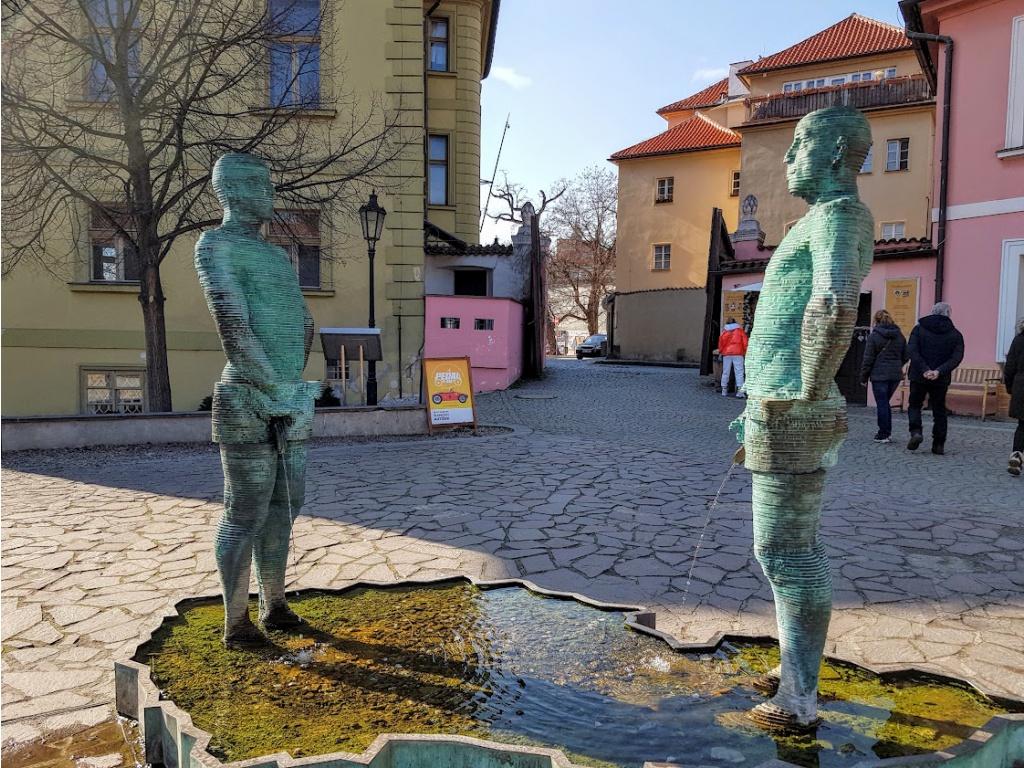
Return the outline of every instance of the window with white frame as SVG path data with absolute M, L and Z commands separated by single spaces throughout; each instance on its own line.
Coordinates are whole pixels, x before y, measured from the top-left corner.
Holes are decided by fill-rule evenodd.
M 877 73 L 881 73 L 883 78 L 892 78 L 896 76 L 897 67 L 888 67 L 882 70 L 851 73 L 845 73 L 824 78 L 814 78 L 783 83 L 783 93 L 799 92 L 803 90 L 828 86 L 840 86 L 849 83 L 856 83 L 872 81 Z
M 428 22 L 429 33 L 428 46 L 429 50 L 428 67 L 429 71 L 449 71 L 449 34 L 450 26 L 448 18 L 432 18 Z
M 138 282 L 140 278 L 140 268 L 131 221 L 117 206 L 97 206 L 91 208 L 89 234 L 90 262 L 89 280 L 93 282 Z
M 905 222 L 900 221 L 898 222 L 883 222 L 881 226 L 883 240 L 902 239 L 905 237 Z
M 667 244 L 654 245 L 653 264 L 653 269 L 658 271 L 663 270 L 669 270 L 671 265 L 671 245 Z
M 144 381 L 145 372 L 141 369 L 82 369 L 83 413 L 96 415 L 141 413 L 145 412 Z
M 428 139 L 428 205 L 449 205 L 448 191 L 449 169 L 449 137 L 445 135 L 430 135 Z
M 276 210 L 269 225 L 268 239 L 286 250 L 298 276 L 301 288 L 322 289 L 320 217 L 316 211 L 290 210 Z
M 657 178 L 656 187 L 656 192 L 655 203 L 659 203 L 672 202 L 674 190 L 674 177 Z
M 869 149 L 861 168 L 859 172 L 861 174 L 867 174 L 872 172 L 873 156 L 873 145 Z
M 900 138 L 902 139 L 888 140 L 887 145 L 886 171 L 897 171 L 908 170 L 909 166 L 909 138 Z
M 269 0 L 269 27 L 273 34 L 269 47 L 270 56 L 269 69 L 269 97 L 271 106 L 278 107 L 319 108 L 320 102 L 320 0 Z
M 85 84 L 85 98 L 92 101 L 109 101 L 116 93 L 115 80 L 126 76 L 133 85 L 140 73 L 140 42 L 137 31 L 140 26 L 138 0 L 87 0 L 85 4 L 91 45 L 96 54 L 90 62 Z M 127 61 L 118 60 L 118 37 L 126 35 L 127 39 L 125 46 Z
M 1010 149 L 1024 148 L 1024 16 L 1018 16 L 1013 19 L 1012 23 L 1007 113 L 1005 148 Z
M 740 190 L 740 171 L 733 171 L 731 177 L 731 181 L 730 196 L 739 196 Z

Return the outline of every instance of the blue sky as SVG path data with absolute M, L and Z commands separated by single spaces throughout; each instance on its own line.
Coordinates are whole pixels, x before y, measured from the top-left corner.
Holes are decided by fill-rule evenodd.
M 768 55 L 799 42 L 854 13 L 902 26 L 896 0 L 732 0 L 728 2 L 695 0 L 506 0 L 502 1 L 492 68 L 482 87 L 482 136 L 481 179 L 491 179 L 507 115 L 510 121 L 496 175 L 524 185 L 538 199 L 537 190 L 551 190 L 559 177 L 571 178 L 590 165 L 614 168 L 606 159 L 613 153 L 663 131 L 667 124 L 655 110 L 694 93 L 724 76 L 730 63 Z M 483 231 L 482 243 L 498 237 L 507 243 L 509 227 L 488 222 Z M 497 211 L 499 201 L 491 200 L 490 213 Z M 482 201 L 488 189 L 482 185 Z

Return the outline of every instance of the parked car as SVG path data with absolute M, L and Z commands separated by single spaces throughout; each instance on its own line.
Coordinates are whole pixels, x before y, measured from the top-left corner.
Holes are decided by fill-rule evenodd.
M 600 356 L 602 353 L 602 343 L 606 341 L 607 337 L 603 334 L 596 334 L 590 336 L 583 342 L 576 347 L 576 358 L 581 359 L 585 356 Z

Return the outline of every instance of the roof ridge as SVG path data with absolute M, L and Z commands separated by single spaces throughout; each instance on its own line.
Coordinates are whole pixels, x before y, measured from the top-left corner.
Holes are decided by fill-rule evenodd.
M 717 104 L 721 102 L 721 95 L 714 102 L 707 102 L 703 101 L 692 105 L 682 106 L 686 102 L 690 101 L 704 93 L 713 90 L 726 89 L 726 97 L 728 98 L 728 90 L 729 75 L 726 76 L 685 97 L 658 109 L 656 113 L 661 114 L 673 111 L 680 111 L 693 108 Z
M 741 139 L 741 134 L 711 118 L 699 110 L 695 110 L 695 115 L 679 125 L 684 125 L 698 117 L 703 119 L 704 121 L 721 130 L 729 133 Z

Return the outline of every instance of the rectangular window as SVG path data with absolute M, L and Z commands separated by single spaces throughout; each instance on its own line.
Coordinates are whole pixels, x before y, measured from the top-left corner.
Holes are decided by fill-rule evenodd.
M 1007 109 L 1005 149 L 1024 148 L 1024 15 L 1012 19 Z
M 882 224 L 882 240 L 903 239 L 905 236 L 905 222 L 888 222 Z
M 429 51 L 428 70 L 433 71 L 449 71 L 449 20 L 444 18 L 430 18 L 428 22 L 429 26 Z
M 842 85 L 846 83 L 846 76 L 835 77 L 831 78 L 830 83 L 831 86 L 835 86 Z
M 485 297 L 490 295 L 489 286 L 489 269 L 473 269 L 455 269 L 453 276 L 453 293 L 457 296 L 476 296 Z
M 325 359 L 325 379 L 337 381 L 348 381 L 350 373 L 350 361 L 346 360 L 344 366 L 341 365 L 340 360 Z
M 873 153 L 873 145 L 869 150 L 860 170 L 859 173 L 863 174 L 872 173 Z
M 739 196 L 740 190 L 740 171 L 732 171 L 730 196 Z
M 145 411 L 144 390 L 144 370 L 82 370 L 84 413 L 89 414 L 118 414 L 141 413 Z
M 896 67 L 890 67 L 885 70 L 885 78 L 892 78 L 896 77 L 897 70 Z
M 654 249 L 653 270 L 669 270 L 671 259 L 671 246 L 667 244 L 654 245 Z
M 494 329 L 494 323 L 493 319 L 474 319 L 474 330 L 485 330 L 490 331 Z
M 91 260 L 89 280 L 96 282 L 138 282 L 140 278 L 140 267 L 131 224 L 126 215 L 118 211 L 117 207 L 96 206 L 92 208 L 89 233 Z
M 909 166 L 909 138 L 904 138 L 900 139 L 887 141 L 887 148 L 886 171 L 895 171 L 908 170 Z
M 449 162 L 449 137 L 444 135 L 430 135 L 428 141 L 428 205 L 449 205 L 448 188 Z
M 657 178 L 656 187 L 656 194 L 655 203 L 672 202 L 674 189 L 674 177 Z
M 137 5 L 132 2 L 120 2 L 116 0 L 87 0 L 86 9 L 89 25 L 90 42 L 95 55 L 90 63 L 85 85 L 85 98 L 94 101 L 109 101 L 116 91 L 114 82 L 111 78 L 111 73 L 125 72 L 133 86 L 140 72 L 140 42 L 135 31 L 140 25 Z M 118 62 L 116 39 L 121 35 L 129 35 L 126 48 L 127 62 Z
M 304 288 L 318 289 L 323 287 L 321 272 L 321 247 L 320 218 L 318 213 L 314 211 L 277 210 L 269 226 L 268 240 L 285 249 L 298 275 L 300 286 Z
M 269 10 L 270 16 L 269 25 L 275 37 L 270 44 L 269 79 L 269 96 L 271 106 L 278 107 L 318 108 L 320 104 L 320 0 L 270 0 Z
M 460 318 L 454 317 L 442 317 L 440 320 L 440 327 L 443 329 L 460 329 Z

